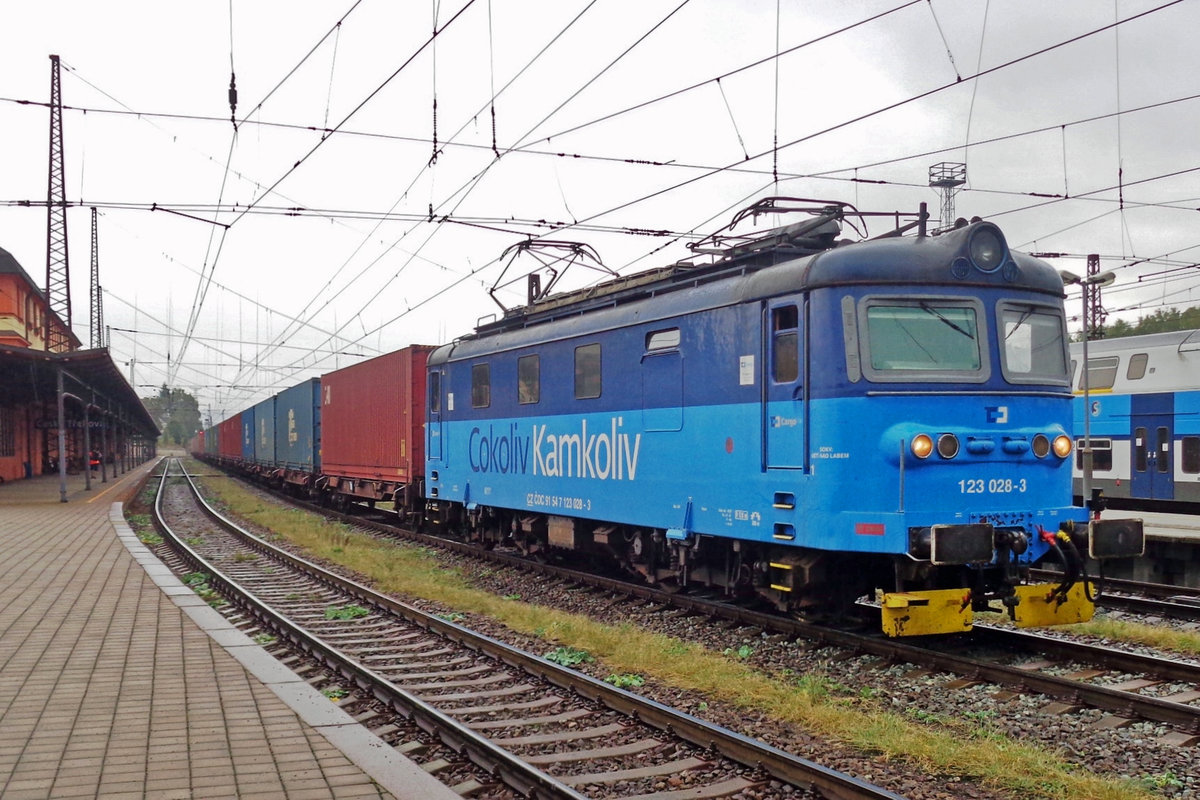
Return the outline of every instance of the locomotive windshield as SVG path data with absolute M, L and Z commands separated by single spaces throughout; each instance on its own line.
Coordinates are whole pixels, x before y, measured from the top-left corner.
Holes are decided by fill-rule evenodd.
M 978 373 L 982 363 L 977 308 L 962 303 L 932 300 L 915 300 L 901 304 L 872 304 L 866 311 L 867 330 L 870 344 L 870 368 L 876 372 L 897 372 Z
M 1002 361 L 1005 378 L 1012 383 L 1049 382 L 1066 384 L 1068 380 L 1064 320 L 1061 312 L 1056 308 L 1026 304 L 1006 303 L 1000 306 L 1001 347 Z

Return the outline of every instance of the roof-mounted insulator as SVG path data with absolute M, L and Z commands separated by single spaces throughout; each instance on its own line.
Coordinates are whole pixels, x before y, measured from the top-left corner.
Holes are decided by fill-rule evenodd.
M 228 95 L 231 111 L 231 121 L 236 131 L 236 116 L 237 94 L 235 75 L 232 71 Z

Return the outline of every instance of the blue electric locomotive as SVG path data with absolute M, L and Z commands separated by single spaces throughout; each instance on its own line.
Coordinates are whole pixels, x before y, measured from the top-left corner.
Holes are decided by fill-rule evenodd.
M 1093 611 L 1082 577 L 1083 556 L 1132 556 L 1142 551 L 1140 522 L 1090 520 L 1086 508 L 1071 506 L 1071 399 L 1061 277 L 1046 263 L 1008 249 L 999 227 L 980 220 L 934 237 L 924 233 L 924 213 L 907 230 L 859 243 L 836 242 L 845 208 L 829 205 L 807 209 L 811 219 L 726 248 L 712 265 L 682 264 L 532 303 L 429 355 L 426 473 L 426 520 L 484 542 L 512 542 L 529 551 L 546 548 L 606 552 L 653 583 L 718 587 L 730 594 L 758 593 L 787 611 L 823 611 L 875 592 L 882 601 L 885 631 L 892 636 L 961 631 L 972 626 L 973 611 L 1003 606 L 1020 626 L 1085 621 Z M 1063 564 L 1061 583 L 1029 585 L 1027 567 L 1049 560 Z M 785 199 L 771 197 L 749 213 L 779 210 Z

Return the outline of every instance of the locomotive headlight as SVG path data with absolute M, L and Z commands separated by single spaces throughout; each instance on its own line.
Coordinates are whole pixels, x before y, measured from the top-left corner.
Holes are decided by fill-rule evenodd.
M 924 459 L 928 457 L 932 452 L 934 448 L 934 444 L 932 438 L 926 434 L 919 434 L 913 438 L 911 445 L 911 451 L 917 458 Z
M 1042 434 L 1037 434 L 1034 438 L 1032 444 L 1032 449 L 1035 455 L 1039 458 L 1043 458 L 1050 452 L 1051 444 L 1048 438 Z
M 970 241 L 969 248 L 972 261 L 979 270 L 986 273 L 994 272 L 1003 264 L 1006 258 L 1006 246 L 998 231 L 985 227 L 975 232 Z
M 1067 435 L 1058 435 L 1053 442 L 1053 450 L 1056 456 L 1060 458 L 1066 458 L 1072 451 L 1073 447 L 1072 440 Z
M 937 443 L 938 454 L 945 459 L 952 459 L 959 453 L 960 445 L 958 438 L 952 434 L 947 433 L 939 436 Z

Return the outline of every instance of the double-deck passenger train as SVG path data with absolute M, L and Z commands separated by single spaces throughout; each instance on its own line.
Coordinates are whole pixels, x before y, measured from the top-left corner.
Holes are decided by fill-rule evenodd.
M 756 236 L 709 241 L 710 264 L 682 263 L 575 292 L 539 298 L 436 350 L 418 346 L 354 367 L 366 383 L 351 392 L 339 370 L 301 393 L 320 426 L 320 461 L 298 470 L 223 445 L 220 431 L 204 433 L 213 457 L 242 464 L 337 503 L 390 501 L 408 519 L 457 537 L 551 555 L 566 551 L 613 560 L 655 585 L 716 588 L 731 596 L 758 596 L 789 612 L 826 613 L 865 595 L 879 598 L 888 635 L 943 633 L 970 629 L 975 611 L 1004 609 L 1019 626 L 1065 623 L 1090 619 L 1093 607 L 1083 568 L 1085 558 L 1139 556 L 1143 537 L 1138 521 L 1098 519 L 1071 501 L 1072 405 L 1061 277 L 1048 264 L 1009 249 L 998 226 L 977 220 L 933 236 L 924 231 L 924 217 L 884 236 L 853 243 L 838 241 L 849 207 L 769 197 L 738 219 L 788 208 L 808 215 L 803 221 Z M 352 472 L 327 460 L 335 435 L 375 448 Z M 1061 581 L 1029 584 L 1030 566 L 1059 564 Z M 381 392 L 407 406 L 404 417 L 378 404 Z M 396 358 L 411 369 L 400 377 L 382 361 Z M 382 413 L 394 431 L 381 440 Z
M 1087 412 L 1093 465 L 1091 488 L 1102 492 L 1105 499 L 1114 506 L 1162 510 L 1200 510 L 1200 330 L 1187 330 L 1089 341 L 1087 376 L 1082 368 L 1082 343 L 1071 344 L 1073 389 L 1077 396 L 1075 431 L 1077 446 L 1084 444 L 1084 416 Z M 1082 450 L 1077 451 L 1075 494 L 1082 496 Z M 1086 376 L 1088 395 L 1086 407 L 1083 396 Z

